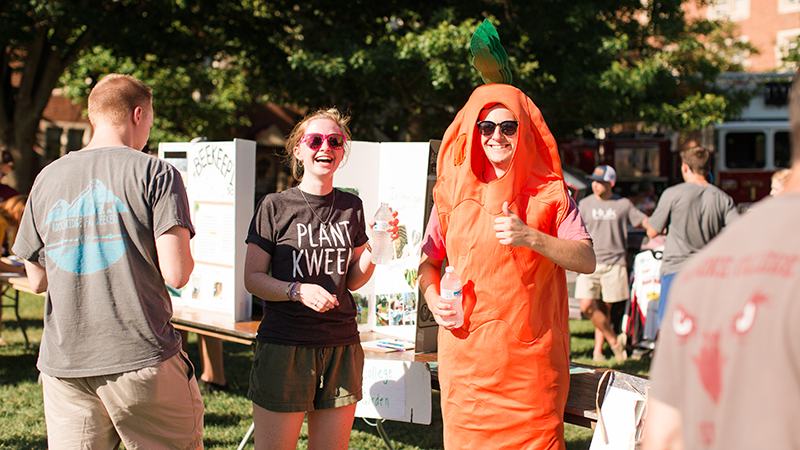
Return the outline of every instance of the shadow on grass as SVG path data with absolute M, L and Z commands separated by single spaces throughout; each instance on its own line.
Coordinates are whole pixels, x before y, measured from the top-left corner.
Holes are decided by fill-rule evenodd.
M 221 413 L 210 412 L 206 411 L 204 415 L 204 426 L 236 427 L 240 425 L 243 421 L 247 421 L 249 427 L 249 422 L 252 422 L 252 414 L 249 410 L 246 414 L 228 410 Z
M 30 339 L 32 332 L 34 336 L 40 336 L 42 332 L 43 322 L 41 318 L 29 318 L 22 314 L 21 320 Z M 19 321 L 17 319 L 13 311 L 6 310 L 3 314 L 3 331 L 20 331 Z
M 47 439 L 42 437 L 38 438 L 27 436 L 18 436 L 20 437 L 6 438 L 0 438 L 0 448 L 19 449 L 47 449 Z
M 36 364 L 38 357 L 38 351 L 35 353 L 28 353 L 21 355 L 10 355 L 2 356 L 3 361 L 0 365 L 0 384 L 11 384 L 16 385 L 26 381 L 33 382 L 37 382 L 39 374 Z

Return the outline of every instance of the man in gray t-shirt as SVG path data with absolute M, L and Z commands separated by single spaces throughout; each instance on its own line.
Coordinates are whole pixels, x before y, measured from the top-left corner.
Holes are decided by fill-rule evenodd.
M 595 272 L 591 274 L 577 274 L 574 296 L 580 300 L 581 311 L 591 320 L 595 327 L 595 347 L 593 356 L 596 361 L 605 360 L 602 351 L 603 343 L 607 340 L 617 360 L 626 359 L 624 333 L 617 336 L 610 320 L 611 304 L 626 301 L 630 294 L 626 261 L 628 226 L 636 227 L 647 223 L 648 217 L 633 205 L 631 201 L 611 192 L 616 180 L 616 171 L 608 165 L 601 165 L 596 168 L 588 178 L 592 180 L 593 194 L 581 200 L 578 206 L 581 216 L 592 239 L 597 262 Z
M 651 368 L 651 385 L 644 435 L 645 450 L 703 449 L 708 450 L 794 449 L 800 444 L 800 430 L 794 421 L 796 410 L 795 399 L 800 398 L 800 328 L 798 324 L 800 317 L 800 237 L 794 229 L 800 218 L 800 133 L 792 132 L 792 172 L 781 195 L 764 200 L 684 264 L 674 283 L 673 292 Z M 797 130 L 800 123 L 800 74 L 795 74 L 789 104 L 792 130 Z
M 650 218 L 647 234 L 652 238 L 660 234 L 666 234 L 666 239 L 661 268 L 661 291 L 659 299 L 658 316 L 659 328 L 668 300 L 669 288 L 673 278 L 680 270 L 687 258 L 698 252 L 727 225 L 739 216 L 732 198 L 706 180 L 705 175 L 710 157 L 709 152 L 700 146 L 681 151 L 681 172 L 685 182 L 668 188 L 662 193 L 655 210 Z
M 152 94 L 144 84 L 130 76 L 114 74 L 104 77 L 90 93 L 87 111 L 95 132 L 88 147 L 60 158 L 43 169 L 34 182 L 13 249 L 24 260 L 32 290 L 46 293 L 44 328 L 37 367 L 41 370 L 48 442 L 90 448 L 115 448 L 121 442 L 128 448 L 202 448 L 203 406 L 191 364 L 181 349 L 181 338 L 171 324 L 172 306 L 164 281 L 178 288 L 187 283 L 194 265 L 189 245 L 193 230 L 186 193 L 180 173 L 164 161 L 143 153 L 153 123 Z

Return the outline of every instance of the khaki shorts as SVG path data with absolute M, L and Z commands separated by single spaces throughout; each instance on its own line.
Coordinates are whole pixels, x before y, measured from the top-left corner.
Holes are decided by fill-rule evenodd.
M 250 378 L 248 397 L 257 405 L 270 411 L 283 413 L 302 412 L 321 409 L 330 409 L 354 404 L 361 400 L 364 359 L 364 354 L 360 344 L 336 347 L 320 348 L 308 348 L 257 342 Z
M 624 301 L 630 297 L 630 286 L 626 267 L 622 265 L 597 264 L 595 272 L 589 275 L 583 274 L 579 274 L 576 278 L 575 291 L 574 295 L 576 299 L 588 299 L 597 300 L 601 299 L 607 303 L 612 303 Z
M 202 449 L 203 421 L 204 407 L 192 366 L 185 354 L 181 352 L 175 356 L 155 366 L 113 375 L 77 378 L 57 378 L 42 374 L 45 415 L 49 450 L 74 449 L 116 449 L 121 441 L 127 450 L 142 449 Z

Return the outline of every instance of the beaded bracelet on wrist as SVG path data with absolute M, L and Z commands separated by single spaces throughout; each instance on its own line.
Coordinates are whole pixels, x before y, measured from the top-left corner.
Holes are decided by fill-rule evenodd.
M 299 282 L 295 281 L 295 282 L 289 284 L 286 288 L 286 294 L 287 298 L 291 301 L 296 301 L 294 297 L 297 292 L 297 287 L 299 283 Z

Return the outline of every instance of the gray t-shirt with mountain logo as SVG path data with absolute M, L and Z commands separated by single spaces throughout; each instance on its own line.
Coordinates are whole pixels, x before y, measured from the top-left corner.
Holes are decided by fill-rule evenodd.
M 13 249 L 20 258 L 41 263 L 46 268 L 48 285 L 44 316 L 44 330 L 37 367 L 45 374 L 56 377 L 71 378 L 106 375 L 131 371 L 156 365 L 176 355 L 181 346 L 180 336 L 171 325 L 172 305 L 159 267 L 155 239 L 175 225 L 185 227 L 194 235 L 186 193 L 180 173 L 167 162 L 128 147 L 106 147 L 72 152 L 45 167 L 37 177 L 30 194 Z

